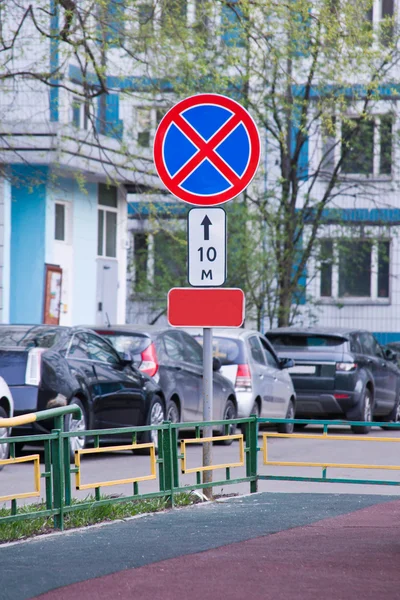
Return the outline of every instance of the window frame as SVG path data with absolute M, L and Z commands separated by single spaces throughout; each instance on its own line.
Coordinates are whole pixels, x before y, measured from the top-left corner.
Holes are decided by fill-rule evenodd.
M 54 219 L 53 240 L 55 243 L 64 245 L 71 243 L 71 219 L 70 215 L 71 207 L 71 203 L 67 201 L 56 199 L 54 202 Z M 56 238 L 56 216 L 57 206 L 64 206 L 64 239 L 60 239 Z
M 138 105 L 134 107 L 135 138 L 135 142 L 139 149 L 147 150 L 145 149 L 151 150 L 153 143 L 155 134 L 159 124 L 168 109 L 167 107 L 158 105 L 148 105 L 144 104 L 142 105 Z M 140 117 L 139 118 L 140 111 L 147 111 L 149 118 L 149 130 L 139 129 L 139 125 Z M 148 132 L 148 144 L 144 145 L 139 142 L 139 134 Z
M 371 119 L 365 123 L 373 123 L 372 138 L 372 146 L 371 150 L 372 156 L 372 172 L 367 173 L 343 171 L 343 163 L 340 169 L 340 177 L 343 179 L 353 178 L 362 179 L 393 180 L 395 166 L 393 153 L 394 145 L 393 143 L 396 120 L 396 115 L 390 111 L 379 111 L 371 115 Z M 383 155 L 381 143 L 381 134 L 382 120 L 386 117 L 391 117 L 392 121 L 391 144 L 391 173 L 382 173 L 381 170 L 382 163 L 381 158 Z M 338 125 L 336 135 L 339 136 L 336 142 L 337 153 L 334 149 L 333 159 L 335 165 L 341 157 L 343 142 L 342 138 L 343 126 L 343 120 Z M 346 117 L 347 120 L 360 120 L 359 114 L 354 113 L 349 113 Z
M 119 211 L 118 202 L 118 191 L 116 191 L 116 207 L 111 206 L 101 203 L 100 194 L 98 195 L 97 216 L 98 221 L 97 226 L 97 257 L 107 259 L 118 259 L 118 215 Z M 116 215 L 115 232 L 115 255 L 108 255 L 107 252 L 107 213 L 111 213 Z M 100 239 L 99 233 L 100 231 L 100 213 L 103 213 L 101 254 L 99 253 Z
M 322 276 L 321 267 L 318 271 L 316 280 L 317 282 L 316 295 L 319 304 L 334 304 L 338 303 L 346 305 L 357 304 L 363 304 L 386 305 L 391 304 L 392 287 L 391 282 L 394 256 L 392 239 L 389 234 L 378 237 L 369 236 L 362 238 L 358 237 L 331 235 L 333 234 L 321 236 L 320 242 L 327 241 L 332 241 L 333 249 L 333 253 L 331 261 L 331 296 L 321 296 Z M 339 296 L 339 247 L 340 241 L 346 241 L 353 243 L 356 241 L 370 241 L 371 245 L 370 293 L 370 296 Z M 379 267 L 380 262 L 379 247 L 382 244 L 388 244 L 387 249 L 387 257 L 388 261 L 387 272 L 387 282 L 388 296 L 381 296 L 378 289 L 380 272 Z
M 82 97 L 77 96 L 73 96 L 71 103 L 71 117 L 70 122 L 71 126 L 78 130 L 88 131 L 90 122 L 90 106 L 89 101 Z M 74 119 L 74 115 L 75 110 L 79 111 L 79 119 L 79 123 L 77 124 Z

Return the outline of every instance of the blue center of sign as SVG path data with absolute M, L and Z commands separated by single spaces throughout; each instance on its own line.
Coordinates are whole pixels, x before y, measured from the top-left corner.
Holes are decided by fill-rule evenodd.
M 214 164 L 212 158 L 206 158 L 195 168 L 187 176 L 180 184 L 181 188 L 191 193 L 204 196 L 218 194 L 231 188 L 233 184 L 229 180 L 229 170 L 222 173 L 219 166 Z M 242 176 L 248 164 L 250 153 L 250 146 L 248 134 L 243 124 L 238 124 L 214 150 L 217 155 L 221 158 L 238 177 Z M 190 140 L 173 122 L 166 134 L 163 147 L 165 164 L 171 177 L 175 176 L 185 164 L 189 162 L 199 151 L 194 141 Z M 232 116 L 231 111 L 219 106 L 206 104 L 193 107 L 183 112 L 182 116 L 189 124 L 207 143 L 214 135 Z

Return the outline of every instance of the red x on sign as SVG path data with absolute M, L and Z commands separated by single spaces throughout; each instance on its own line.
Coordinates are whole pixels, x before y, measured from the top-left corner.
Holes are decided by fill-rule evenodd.
M 175 105 L 163 118 L 156 133 L 154 144 L 154 160 L 157 171 L 165 186 L 177 197 L 191 204 L 202 205 L 213 205 L 225 202 L 240 194 L 250 183 L 258 166 L 260 155 L 260 142 L 257 128 L 251 116 L 241 105 L 229 98 L 215 94 L 201 94 L 186 99 Z

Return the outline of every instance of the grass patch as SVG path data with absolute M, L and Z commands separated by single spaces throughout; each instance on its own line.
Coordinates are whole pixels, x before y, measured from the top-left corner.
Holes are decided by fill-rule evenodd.
M 80 501 L 73 498 L 71 505 L 76 505 L 91 502 L 93 506 L 64 514 L 64 530 L 80 527 L 126 518 L 140 514 L 158 512 L 166 509 L 168 506 L 166 498 L 157 498 L 114 502 L 109 504 L 96 506 L 95 496 L 89 496 Z M 20 540 L 39 535 L 56 531 L 53 525 L 53 517 L 33 517 L 13 522 L 0 523 L 0 544 L 11 541 Z M 191 493 L 179 493 L 174 496 L 174 506 L 187 506 L 199 502 L 199 498 Z M 45 503 L 39 503 L 22 506 L 18 508 L 18 514 L 27 514 L 46 509 Z M 0 518 L 12 515 L 11 510 L 7 508 L 0 508 Z M 110 496 L 102 495 L 100 500 L 109 500 Z

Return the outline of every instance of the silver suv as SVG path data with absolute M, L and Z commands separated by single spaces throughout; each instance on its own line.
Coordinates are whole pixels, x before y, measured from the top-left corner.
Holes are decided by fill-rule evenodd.
M 256 414 L 264 418 L 294 418 L 295 410 L 296 396 L 288 369 L 294 365 L 293 359 L 279 359 L 269 341 L 259 331 L 244 329 L 213 329 L 213 353 L 221 362 L 221 371 L 224 376 L 231 380 L 235 387 L 238 410 L 238 418 L 245 418 L 252 414 Z M 281 433 L 292 433 L 294 424 L 280 424 L 277 429 Z M 202 344 L 202 329 L 187 329 L 198 341 Z

